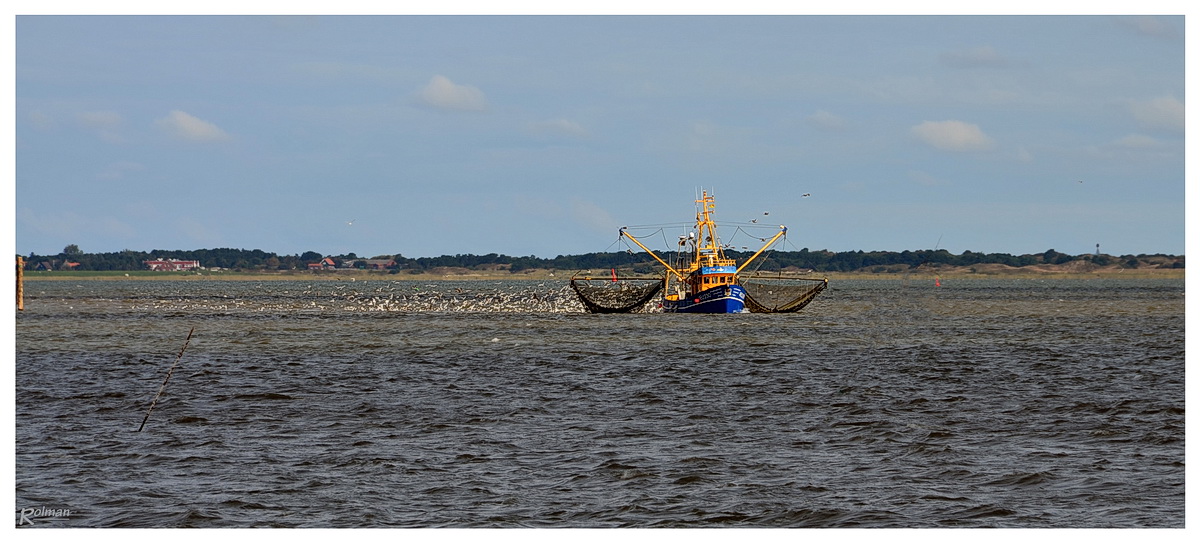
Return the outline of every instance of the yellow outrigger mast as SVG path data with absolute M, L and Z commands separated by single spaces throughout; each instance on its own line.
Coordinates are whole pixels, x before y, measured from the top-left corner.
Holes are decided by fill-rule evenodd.
M 667 269 L 666 270 L 678 277 L 682 282 L 683 278 L 681 273 L 673 268 L 653 251 L 640 242 L 638 239 L 625 231 L 625 227 L 622 227 L 619 232 L 621 236 L 627 237 L 644 250 Z
M 697 238 L 692 262 L 684 272 L 678 271 L 632 235 L 626 232 L 625 227 L 620 228 L 620 235 L 627 237 L 666 268 L 668 272 L 675 275 L 681 281 L 685 281 L 685 273 L 689 274 L 703 266 L 732 266 L 736 264 L 735 260 L 725 258 L 722 248 L 717 238 L 715 222 L 711 218 L 711 214 L 715 207 L 715 199 L 704 190 L 702 199 L 695 202 L 702 205 L 696 219 Z M 739 274 L 746 266 L 752 262 L 769 247 L 786 234 L 787 228 L 781 225 L 778 233 L 768 241 L 753 255 L 737 268 L 735 274 Z
M 786 226 L 780 225 L 780 232 L 778 233 L 753 255 L 749 258 L 737 269 L 736 273 L 739 274 L 747 265 L 753 261 L 769 247 L 777 241 L 778 239 L 786 234 L 787 230 Z

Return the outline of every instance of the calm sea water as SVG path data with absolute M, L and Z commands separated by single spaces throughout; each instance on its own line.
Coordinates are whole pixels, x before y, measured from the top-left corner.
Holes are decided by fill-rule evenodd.
M 241 282 L 199 281 L 27 282 L 26 310 L 16 316 L 15 492 L 18 527 L 1112 527 L 1184 527 L 1185 488 L 1184 281 L 1180 280 L 1013 280 L 836 282 L 802 313 L 781 315 L 585 315 L 564 282 Z M 143 432 L 136 432 L 192 328 L 193 334 Z

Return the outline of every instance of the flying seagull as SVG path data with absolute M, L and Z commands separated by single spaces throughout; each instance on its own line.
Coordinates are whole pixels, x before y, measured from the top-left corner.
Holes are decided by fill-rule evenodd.
M 356 219 L 355 220 L 351 220 L 346 222 L 346 224 L 351 227 L 356 220 Z
M 806 198 L 811 196 L 811 193 L 806 193 L 802 195 L 802 198 Z

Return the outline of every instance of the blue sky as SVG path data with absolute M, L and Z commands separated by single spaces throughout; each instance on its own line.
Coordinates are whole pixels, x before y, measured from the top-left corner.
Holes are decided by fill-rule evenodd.
M 87 252 L 230 247 L 290 253 L 427 256 L 462 253 L 551 256 L 610 250 L 622 225 L 689 221 L 699 188 L 716 193 L 718 222 L 743 222 L 763 215 L 790 228 L 786 249 L 873 250 L 939 249 L 1026 254 L 1052 249 L 1067 253 L 1185 253 L 1184 28 L 1183 16 L 453 16 L 17 16 L 15 23 L 15 253 L 57 253 L 70 243 Z

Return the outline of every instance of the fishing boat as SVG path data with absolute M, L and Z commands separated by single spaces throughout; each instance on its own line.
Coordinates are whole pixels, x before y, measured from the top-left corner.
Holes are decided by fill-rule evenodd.
M 699 198 L 694 228 L 688 234 L 680 236 L 673 265 L 624 228 L 619 229 L 619 238 L 629 241 L 648 254 L 663 267 L 663 276 L 657 280 L 627 280 L 621 285 L 614 267 L 611 283 L 586 277 L 572 277 L 571 285 L 588 311 L 595 313 L 628 313 L 642 308 L 662 292 L 657 308 L 670 313 L 697 313 L 718 314 L 756 312 L 761 313 L 798 312 L 829 284 L 826 278 L 744 278 L 747 267 L 788 233 L 787 226 L 780 225 L 777 233 L 765 241 L 762 247 L 739 265 L 735 259 L 727 257 L 714 220 L 715 198 L 705 190 Z

